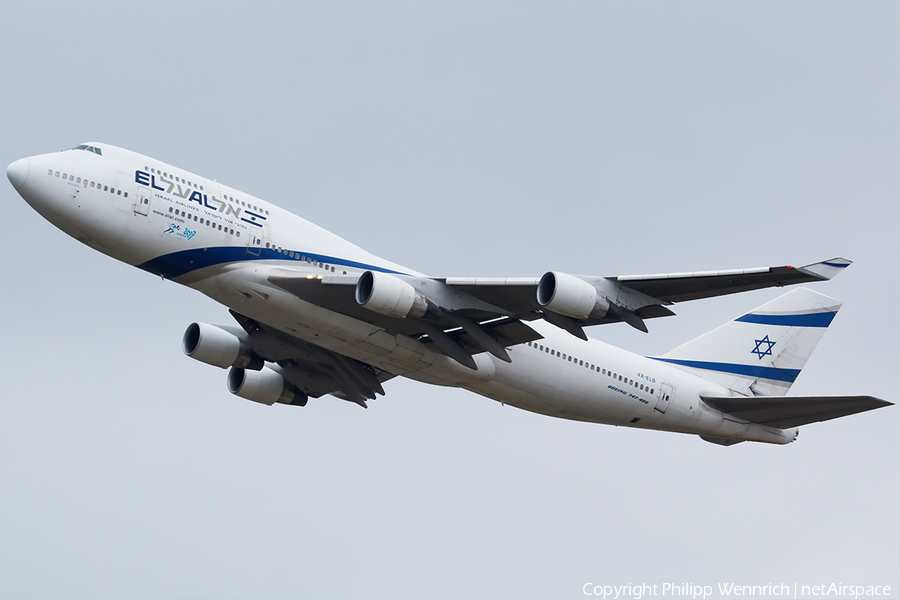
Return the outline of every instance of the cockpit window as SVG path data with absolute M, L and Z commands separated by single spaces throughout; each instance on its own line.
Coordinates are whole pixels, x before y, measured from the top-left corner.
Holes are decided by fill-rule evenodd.
M 83 144 L 70 149 L 79 150 L 85 150 L 94 153 L 98 155 L 103 155 L 99 148 Z

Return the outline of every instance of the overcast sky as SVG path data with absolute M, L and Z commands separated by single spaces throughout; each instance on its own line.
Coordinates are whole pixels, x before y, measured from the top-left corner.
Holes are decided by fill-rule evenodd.
M 132 149 L 272 201 L 393 261 L 436 276 L 539 276 L 546 271 L 618 275 L 809 263 L 841 255 L 856 262 L 838 277 L 813 289 L 846 302 L 791 392 L 796 395 L 867 394 L 898 402 L 900 255 L 900 5 L 896 2 L 447 3 L 3 2 L 0 6 L 0 163 L 96 140 Z M 802 428 L 798 442 L 785 447 L 746 443 L 724 449 L 691 436 L 562 421 L 517 410 L 465 392 L 394 379 L 368 410 L 330 397 L 310 401 L 306 408 L 256 405 L 227 393 L 224 371 L 187 359 L 180 350 L 181 332 L 193 321 L 231 324 L 227 310 L 202 295 L 95 253 L 43 221 L 4 180 L 0 186 L 0 319 L 3 390 L 0 394 L 0 598 L 10 598 L 539 598 L 581 598 L 583 584 L 690 583 L 891 585 L 899 598 L 900 409 L 894 407 Z M 674 306 L 676 317 L 651 321 L 649 335 L 621 325 L 592 328 L 589 335 L 643 354 L 659 354 L 779 295 L 777 289 Z

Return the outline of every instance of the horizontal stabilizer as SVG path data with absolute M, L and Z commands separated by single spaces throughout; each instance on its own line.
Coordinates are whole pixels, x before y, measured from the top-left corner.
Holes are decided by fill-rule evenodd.
M 892 405 L 893 403 L 870 396 L 817 396 L 795 397 L 770 396 L 752 397 L 717 397 L 701 395 L 701 399 L 708 405 L 723 412 L 740 419 L 782 429 L 829 420 Z

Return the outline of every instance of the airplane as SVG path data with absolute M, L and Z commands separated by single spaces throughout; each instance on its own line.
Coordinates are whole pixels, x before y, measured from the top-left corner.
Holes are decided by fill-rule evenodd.
M 747 441 L 787 444 L 798 438 L 799 426 L 893 405 L 873 396 L 789 397 L 789 390 L 842 303 L 805 287 L 795 289 L 661 356 L 641 356 L 587 337 L 584 327 L 621 322 L 647 333 L 646 320 L 673 315 L 672 304 L 758 289 L 829 280 L 852 263 L 840 257 L 799 267 L 783 266 L 708 272 L 600 277 L 553 271 L 529 278 L 431 277 L 378 257 L 328 231 L 259 198 L 150 157 L 104 143 L 86 143 L 67 150 L 20 159 L 7 166 L 7 178 L 25 201 L 55 226 L 89 247 L 160 277 L 190 287 L 227 306 L 237 325 L 189 324 L 181 343 L 186 356 L 227 370 L 227 389 L 237 396 L 266 405 L 305 406 L 309 399 L 330 395 L 367 407 L 367 402 L 385 393 L 383 384 L 396 375 L 435 385 L 459 387 L 520 409 L 564 419 L 697 435 L 703 440 L 725 446 Z

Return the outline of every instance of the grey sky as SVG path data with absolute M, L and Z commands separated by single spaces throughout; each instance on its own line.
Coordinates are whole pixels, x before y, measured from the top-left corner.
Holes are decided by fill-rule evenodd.
M 843 255 L 856 263 L 838 278 L 814 288 L 846 303 L 791 393 L 873 395 L 897 402 L 900 193 L 900 8 L 896 2 L 466 3 L 29 3 L 0 2 L 0 157 L 3 163 L 98 140 L 142 152 L 274 202 L 387 258 L 434 275 L 538 276 L 547 270 L 607 275 L 801 264 Z M 5 381 L 0 399 L 0 598 L 578 598 L 585 583 L 889 584 L 898 598 L 898 408 L 803 427 L 798 442 L 783 448 L 751 443 L 723 449 L 689 436 L 560 421 L 502 406 L 466 392 L 394 379 L 368 410 L 326 396 L 305 408 L 260 406 L 228 395 L 223 371 L 189 360 L 180 353 L 180 335 L 192 320 L 229 324 L 228 312 L 205 297 L 100 255 L 51 227 L 4 182 L 0 184 L 2 373 Z M 661 353 L 779 295 L 772 290 L 675 306 L 677 317 L 650 322 L 649 336 L 620 325 L 591 329 L 590 335 L 640 353 Z

